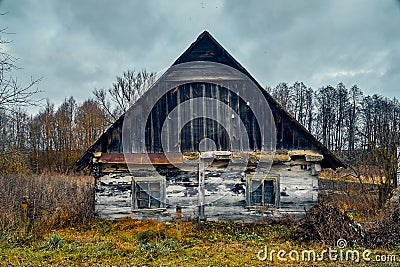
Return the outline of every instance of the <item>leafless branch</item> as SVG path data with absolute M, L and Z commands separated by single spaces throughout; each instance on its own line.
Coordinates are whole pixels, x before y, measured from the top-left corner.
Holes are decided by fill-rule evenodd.
M 100 89 L 95 89 L 93 92 L 96 101 L 102 108 L 111 120 L 110 122 L 114 121 L 121 115 L 129 109 L 145 92 L 154 82 L 155 78 L 155 73 L 149 73 L 144 70 L 137 72 L 128 70 L 127 72 L 124 72 L 122 76 L 117 76 L 116 80 L 108 90 Z M 108 100 L 108 95 L 111 100 Z
M 26 86 L 21 86 L 18 81 L 10 72 L 19 68 L 15 65 L 17 58 L 4 51 L 5 50 L 0 46 L 0 108 L 4 110 L 11 110 L 13 106 L 25 107 L 31 105 L 38 105 L 41 99 L 36 99 L 33 97 L 42 91 L 33 87 L 40 82 L 41 79 L 34 79 L 32 78 Z M 11 34 L 7 30 L 7 28 L 2 28 L 0 31 L 0 44 L 10 43 L 10 41 L 2 39 L 2 35 L 7 34 Z M 0 14 L 0 15 L 1 16 L 7 13 Z
M 95 98 L 95 100 L 102 109 L 106 112 L 107 116 L 107 117 L 111 118 L 111 120 L 115 121 L 117 118 L 117 117 L 111 110 L 110 103 L 111 102 L 107 101 L 107 91 L 103 89 L 99 89 L 95 88 L 92 92 Z M 109 121 L 109 123 L 111 123 L 110 119 Z

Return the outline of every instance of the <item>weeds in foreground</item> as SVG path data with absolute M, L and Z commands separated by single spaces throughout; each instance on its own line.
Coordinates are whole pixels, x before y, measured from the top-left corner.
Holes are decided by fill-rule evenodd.
M 81 176 L 45 175 L 20 176 L 16 175 L 5 175 L 0 177 L 0 219 L 0 233 L 7 234 L 14 232 L 21 233 L 25 235 L 34 234 L 39 234 L 53 229 L 75 225 L 88 222 L 94 218 L 94 181 L 93 177 Z
M 175 238 L 167 237 L 167 238 L 157 241 L 145 242 L 141 242 L 138 249 L 134 251 L 133 255 L 142 257 L 143 258 L 147 260 L 154 260 L 163 257 L 172 253 L 177 253 L 181 249 L 181 245 Z

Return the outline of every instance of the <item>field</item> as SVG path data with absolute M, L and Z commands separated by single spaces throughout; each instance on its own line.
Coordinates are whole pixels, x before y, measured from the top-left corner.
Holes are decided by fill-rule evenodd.
M 357 207 L 360 211 L 355 214 L 347 214 L 340 206 L 346 204 L 346 196 L 334 191 L 326 195 L 324 200 L 302 222 L 295 222 L 287 218 L 277 222 L 269 222 L 259 225 L 245 225 L 238 223 L 222 223 L 210 222 L 200 225 L 195 222 L 179 222 L 161 223 L 153 221 L 138 221 L 127 218 L 113 221 L 96 219 L 93 209 L 93 178 L 84 176 L 76 177 L 55 175 L 22 177 L 5 176 L 0 179 L 1 206 L 0 215 L 0 266 L 178 266 L 379 266 L 396 266 L 400 263 L 399 224 L 394 217 L 398 211 L 394 206 L 381 211 L 372 211 L 365 199 L 362 207 L 360 202 Z M 301 252 L 312 250 L 319 253 L 330 248 L 338 250 L 337 256 L 345 255 L 332 261 L 326 253 L 322 259 L 317 254 L 315 261 L 306 252 L 304 260 Z M 356 196 L 363 197 L 353 188 L 348 195 L 353 201 Z M 337 243 L 339 239 L 347 240 L 347 246 L 340 250 Z M 279 250 L 284 250 L 287 261 L 279 260 L 277 254 Z M 368 257 L 371 261 L 363 260 L 362 253 L 368 250 L 372 251 Z M 359 262 L 349 256 L 355 251 L 359 251 Z M 362 236 L 355 227 L 359 221 L 363 225 Z M 295 251 L 290 254 L 294 260 L 289 259 L 289 251 Z M 384 263 L 375 260 L 384 259 Z M 336 193 L 338 201 L 334 201 Z M 296 259 L 296 252 L 300 255 Z

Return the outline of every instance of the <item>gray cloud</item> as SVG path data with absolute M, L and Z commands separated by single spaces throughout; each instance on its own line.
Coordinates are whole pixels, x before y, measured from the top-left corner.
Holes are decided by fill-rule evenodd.
M 282 81 L 291 83 L 300 80 L 315 88 L 329 84 L 335 85 L 342 81 L 349 87 L 355 83 L 367 93 L 379 93 L 391 97 L 400 97 L 398 91 L 400 63 L 400 5 L 398 0 L 388 1 L 361 0 L 341 1 L 210 1 L 203 0 L 197 1 L 123 1 L 113 2 L 101 0 L 80 1 L 22 0 L 2 0 L 0 4 L 0 12 L 9 12 L 1 20 L 1 24 L 17 34 L 11 36 L 14 42 L 7 46 L 8 51 L 19 58 L 18 65 L 24 68 L 14 73 L 22 83 L 32 77 L 44 77 L 39 87 L 45 91 L 45 96 L 57 104 L 71 95 L 82 101 L 90 96 L 93 88 L 108 88 L 116 76 L 131 68 L 159 71 L 170 65 L 204 29 L 209 30 L 220 43 L 257 78 L 261 84 L 273 86 Z

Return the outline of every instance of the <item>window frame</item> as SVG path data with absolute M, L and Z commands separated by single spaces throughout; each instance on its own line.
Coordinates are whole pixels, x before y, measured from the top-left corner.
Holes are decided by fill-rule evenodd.
M 280 179 L 279 175 L 256 174 L 249 174 L 247 175 L 246 176 L 246 208 L 252 209 L 256 209 L 261 207 L 278 208 L 280 205 Z M 253 203 L 252 199 L 253 193 L 254 192 L 252 189 L 253 181 L 257 181 L 261 183 L 262 187 L 262 192 L 264 192 L 264 185 L 265 187 L 264 181 L 272 181 L 273 185 L 273 195 L 274 203 L 265 203 L 265 193 L 262 194 L 262 203 L 261 205 L 257 205 Z
M 165 211 L 166 209 L 166 181 L 165 177 L 132 177 L 132 187 L 131 206 L 132 212 L 151 211 Z M 140 207 L 138 203 L 138 199 L 137 194 L 141 192 L 139 191 L 138 193 L 137 188 L 137 184 L 140 183 L 159 183 L 160 185 L 160 198 L 158 199 L 153 197 L 145 191 L 149 199 L 149 207 Z M 152 198 L 157 200 L 160 201 L 160 207 L 151 207 L 151 200 Z

